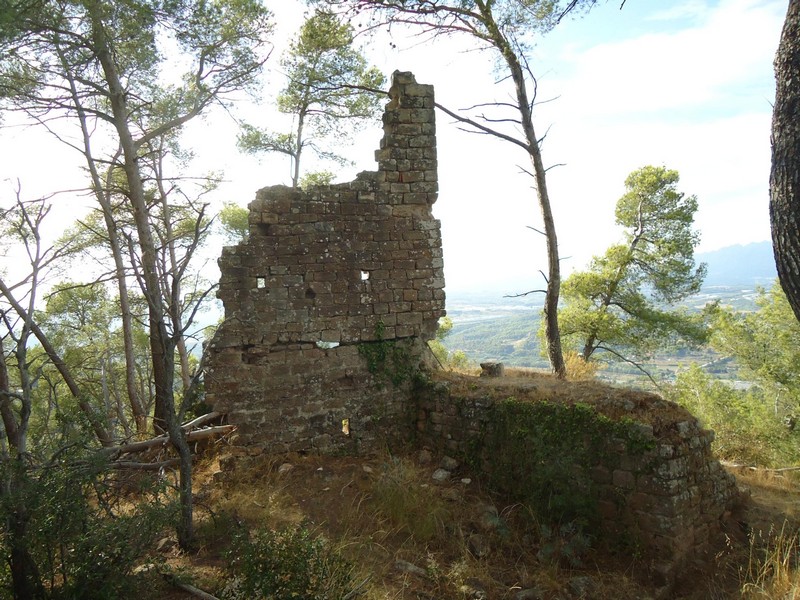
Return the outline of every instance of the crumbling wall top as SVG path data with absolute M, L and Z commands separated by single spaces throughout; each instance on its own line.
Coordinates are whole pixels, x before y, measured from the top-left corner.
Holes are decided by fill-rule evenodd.
M 219 262 L 222 274 L 218 296 L 224 302 L 226 318 L 240 325 L 224 325 L 216 343 L 224 345 L 253 344 L 272 346 L 303 343 L 345 344 L 371 340 L 416 337 L 432 339 L 444 310 L 444 283 L 440 225 L 431 212 L 438 190 L 433 86 L 417 84 L 412 73 L 395 72 L 383 120 L 384 135 L 376 154 L 379 171 L 362 173 L 352 182 L 301 190 L 278 185 L 260 190 L 249 208 L 250 236 L 246 242 L 225 250 Z

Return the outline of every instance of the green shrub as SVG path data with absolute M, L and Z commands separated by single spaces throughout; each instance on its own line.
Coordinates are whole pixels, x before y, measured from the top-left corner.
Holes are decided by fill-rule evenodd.
M 243 530 L 234 535 L 228 555 L 233 578 L 221 596 L 227 600 L 288 600 L 292 599 L 313 600 L 341 600 L 353 587 L 352 566 L 320 537 L 313 537 L 305 527 L 298 527 L 279 530 L 259 530 L 251 534 Z
M 7 484 L 0 498 L 0 518 L 5 525 L 0 543 L 5 557 L 10 557 L 12 544 L 24 547 L 35 565 L 46 597 L 75 600 L 101 599 L 125 597 L 131 581 L 130 574 L 137 561 L 153 544 L 157 535 L 167 526 L 170 511 L 160 500 L 159 490 L 140 490 L 135 503 L 119 504 L 120 497 L 114 488 L 117 475 L 107 471 L 104 464 L 81 458 L 80 453 L 66 453 L 60 462 L 36 469 L 6 467 L 0 471 L 0 477 Z M 8 560 L 0 562 L 0 597 L 5 590 L 11 596 L 11 580 Z M 25 520 L 24 534 L 19 529 L 14 540 L 7 524 L 21 517 Z
M 781 467 L 795 463 L 800 455 L 800 433 L 791 430 L 784 422 L 786 416 L 776 406 L 775 398 L 768 396 L 763 388 L 754 386 L 747 390 L 739 390 L 705 373 L 697 365 L 678 375 L 677 381 L 668 391 L 669 398 L 685 407 L 697 417 L 705 427 L 715 431 L 714 451 L 720 457 L 730 461 L 766 467 Z

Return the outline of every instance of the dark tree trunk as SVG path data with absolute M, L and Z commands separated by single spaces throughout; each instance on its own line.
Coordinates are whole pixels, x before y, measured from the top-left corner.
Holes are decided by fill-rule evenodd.
M 538 203 L 542 215 L 548 260 L 547 284 L 543 311 L 545 322 L 545 334 L 548 356 L 553 372 L 560 378 L 566 378 L 566 366 L 564 361 L 558 321 L 558 310 L 561 282 L 559 250 L 557 236 L 547 184 L 546 173 L 542 157 L 540 144 L 533 125 L 532 106 L 528 94 L 523 70 L 518 57 L 495 25 L 495 34 L 498 46 L 502 52 L 514 82 L 521 125 L 524 133 L 533 170 Z M 487 13 L 487 22 L 493 23 L 491 15 Z
M 25 511 L 18 508 L 8 518 L 7 526 L 10 546 L 9 563 L 11 574 L 14 600 L 34 600 L 43 599 L 45 595 L 38 568 L 29 551 L 25 540 L 27 531 L 28 519 Z
M 777 84 L 772 126 L 772 167 L 770 179 L 770 215 L 775 257 L 779 279 L 796 316 L 800 321 L 800 0 L 791 0 L 788 9 L 775 62 L 775 71 Z

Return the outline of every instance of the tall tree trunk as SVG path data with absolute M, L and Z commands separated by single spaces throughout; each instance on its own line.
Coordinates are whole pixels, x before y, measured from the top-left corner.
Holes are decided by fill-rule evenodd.
M 174 343 L 166 327 L 163 295 L 157 268 L 157 256 L 152 235 L 144 189 L 138 162 L 138 149 L 129 127 L 129 116 L 125 91 L 111 52 L 111 44 L 106 35 L 100 7 L 91 2 L 89 10 L 94 48 L 109 88 L 109 98 L 115 126 L 123 153 L 123 161 L 141 252 L 141 276 L 144 283 L 143 292 L 148 303 L 149 321 L 149 332 L 156 400 L 154 423 L 167 430 L 170 440 L 180 456 L 180 490 L 181 518 L 177 528 L 179 545 L 184 549 L 191 548 L 193 537 L 192 468 L 190 450 L 183 431 L 178 423 L 174 403 L 173 383 L 174 379 Z
M 298 116 L 298 124 L 296 132 L 296 143 L 294 155 L 294 167 L 292 179 L 292 187 L 296 189 L 299 185 L 300 171 L 300 163 L 303 146 L 303 134 L 304 128 L 305 112 L 301 111 Z
M 166 191 L 163 186 L 161 157 L 163 157 L 163 149 L 159 147 L 156 167 L 158 171 L 156 180 L 161 200 L 163 226 L 165 239 L 163 245 L 167 247 L 169 258 L 169 272 L 163 274 L 164 291 L 169 291 L 169 298 L 165 298 L 175 338 L 181 376 L 182 388 L 184 395 L 191 382 L 188 352 L 186 347 L 181 314 L 181 280 L 175 245 L 175 239 L 171 219 L 171 212 Z
M 798 320 L 800 320 L 800 0 L 791 0 L 788 9 L 775 61 L 776 93 L 772 125 L 772 166 L 770 180 L 770 215 L 776 264 L 781 285 Z
M 534 129 L 530 102 L 523 70 L 517 57 L 510 46 L 503 48 L 503 55 L 510 70 L 515 87 L 520 119 L 525 136 L 532 165 L 538 202 L 542 216 L 548 259 L 548 273 L 544 307 L 545 329 L 548 355 L 551 367 L 556 375 L 560 378 L 566 377 L 566 367 L 563 357 L 558 319 L 558 306 L 561 282 L 559 248 L 546 179 L 546 171 L 544 167 L 539 142 Z M 495 34 L 502 39 L 499 30 Z
M 111 50 L 111 46 L 106 36 L 100 8 L 96 3 L 91 3 L 90 16 L 92 20 L 92 32 L 95 50 L 109 88 L 109 99 L 123 157 L 123 167 L 128 185 L 128 193 L 141 252 L 141 275 L 143 282 L 143 292 L 148 305 L 149 333 L 156 397 L 154 421 L 157 427 L 164 429 L 166 421 L 165 414 L 167 397 L 172 395 L 172 381 L 175 375 L 166 368 L 167 360 L 173 349 L 166 326 L 163 304 L 163 296 L 157 268 L 157 257 L 151 229 L 145 193 L 138 162 L 138 149 L 129 127 L 129 117 L 125 92 Z
M 129 299 L 125 266 L 116 222 L 114 221 L 113 210 L 110 200 L 111 180 L 114 169 L 113 165 L 107 169 L 105 183 L 100 176 L 92 153 L 91 139 L 86 112 L 77 90 L 75 82 L 64 55 L 59 46 L 58 53 L 62 63 L 64 73 L 70 85 L 70 94 L 79 119 L 82 134 L 83 152 L 95 190 L 95 196 L 101 208 L 108 235 L 108 240 L 115 266 L 115 274 L 118 290 L 123 336 L 124 353 L 126 364 L 126 387 L 132 414 L 136 424 L 137 433 L 141 435 L 147 432 L 147 416 L 136 386 L 135 367 L 135 356 L 133 344 L 133 322 Z M 118 150 L 115 160 L 120 155 Z

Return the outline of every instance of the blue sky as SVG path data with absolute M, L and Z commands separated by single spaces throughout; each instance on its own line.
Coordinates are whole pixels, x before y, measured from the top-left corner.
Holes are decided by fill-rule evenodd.
M 563 23 L 534 49 L 532 63 L 539 80 L 539 98 L 554 100 L 540 106 L 535 117 L 539 135 L 550 129 L 543 150 L 546 164 L 565 164 L 550 171 L 549 184 L 559 237 L 565 272 L 584 267 L 592 255 L 600 254 L 620 236 L 612 221 L 615 202 L 623 192 L 624 178 L 633 170 L 647 164 L 662 165 L 681 172 L 680 191 L 698 196 L 697 226 L 701 233 L 701 251 L 769 239 L 768 205 L 769 133 L 774 85 L 772 63 L 787 2 L 740 0 L 674 2 L 666 10 L 663 3 L 629 0 L 620 12 L 618 2 L 602 3 L 585 17 Z M 525 157 L 499 143 L 447 130 L 446 119 L 440 119 L 441 194 L 435 212 L 442 218 L 449 289 L 480 286 L 506 291 L 519 290 L 518 278 L 539 282 L 538 270 L 545 268 L 544 241 L 523 226 L 540 224 L 528 180 L 512 165 L 525 163 Z M 466 93 L 475 101 L 491 99 L 490 81 L 480 80 L 474 54 L 470 55 L 471 69 L 454 64 L 443 72 L 436 66 L 411 66 L 420 81 L 436 84 L 439 102 L 451 106 L 467 106 L 457 95 Z M 452 76 L 459 68 L 470 75 Z M 503 92 L 496 89 L 493 97 L 503 99 Z
M 700 206 L 695 223 L 702 234 L 701 251 L 769 239 L 768 202 L 771 103 L 774 93 L 772 63 L 788 1 L 752 0 L 687 1 L 627 0 L 621 11 L 618 0 L 603 2 L 582 18 L 566 20 L 535 46 L 530 60 L 539 82 L 539 100 L 552 100 L 537 107 L 535 120 L 539 136 L 548 131 L 543 150 L 546 165 L 563 164 L 549 172 L 549 183 L 565 272 L 584 267 L 589 259 L 620 238 L 612 217 L 628 173 L 646 164 L 663 165 L 681 173 L 680 191 L 697 195 Z M 459 131 L 444 114 L 437 115 L 440 170 L 440 196 L 433 213 L 442 221 L 447 289 L 484 288 L 501 294 L 539 287 L 546 262 L 543 239 L 526 227 L 541 224 L 530 180 L 517 167 L 526 166 L 527 156 L 514 146 Z M 384 37 L 366 41 L 369 58 L 388 74 L 397 69 L 414 71 L 418 81 L 435 85 L 438 102 L 453 109 L 509 97 L 507 84 L 495 84 L 494 56 L 476 51 L 468 38 L 437 39 L 433 46 L 396 35 L 393 47 Z M 216 197 L 246 205 L 262 186 L 289 182 L 289 164 L 280 157 L 257 159 L 239 155 L 235 148 L 236 127 L 226 114 L 214 114 L 188 128 L 187 137 L 201 167 L 223 171 L 228 180 Z M 78 159 L 46 135 L 19 129 L 0 132 L 0 180 L 20 177 L 27 197 L 83 184 Z M 355 164 L 342 172 L 340 181 L 351 179 L 358 170 L 374 170 L 373 154 L 381 137 L 380 122 L 364 131 L 347 151 Z M 279 127 L 283 118 L 269 104 L 282 82 L 277 74 L 268 75 L 261 106 L 241 107 L 250 122 Z M 286 43 L 302 20 L 302 2 L 282 0 L 275 4 L 278 42 Z M 78 216 L 82 200 L 65 199 L 62 214 Z M 270 62 L 277 67 L 280 45 Z M 6 196 L 11 188 L 6 181 L 1 192 Z

